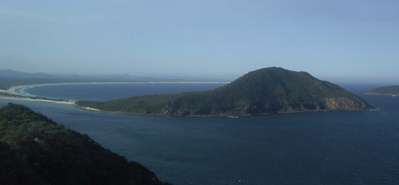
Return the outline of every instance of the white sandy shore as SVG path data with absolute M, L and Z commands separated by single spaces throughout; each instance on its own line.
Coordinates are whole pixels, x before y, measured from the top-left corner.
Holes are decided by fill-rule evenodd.
M 90 107 L 81 107 L 81 108 L 89 111 L 93 111 L 98 112 L 102 110 Z
M 76 100 L 56 100 L 51 98 L 43 97 L 39 97 L 30 93 L 26 90 L 33 88 L 51 86 L 77 85 L 107 85 L 130 84 L 225 84 L 229 82 L 209 82 L 203 81 L 205 82 L 193 81 L 195 82 L 184 81 L 170 82 L 154 81 L 152 82 L 78 82 L 56 83 L 46 83 L 40 84 L 24 85 L 14 86 L 6 90 L 0 89 L 0 92 L 12 95 L 19 96 L 21 97 L 4 96 L 0 95 L 0 98 L 4 99 L 15 100 L 19 100 L 39 102 L 52 103 L 59 104 L 72 105 L 76 105 Z M 80 107 L 83 109 L 91 111 L 102 111 L 95 108 L 89 107 Z
M 40 84 L 24 85 L 14 86 L 6 90 L 0 90 L 12 94 L 14 94 L 24 96 L 28 96 L 35 97 L 35 95 L 33 95 L 27 92 L 27 89 L 35 88 L 39 87 L 54 86 L 75 85 L 105 85 L 136 84 L 225 84 L 229 82 L 223 82 L 195 81 L 192 82 L 188 81 L 165 82 L 159 81 L 151 81 L 149 82 L 76 82 L 56 83 L 46 83 Z
M 77 104 L 73 101 L 66 101 L 56 100 L 42 99 L 38 98 L 24 97 L 18 97 L 4 96 L 0 95 L 1 100 L 2 99 L 11 100 L 20 100 L 24 101 L 39 102 L 49 103 L 60 104 L 71 105 L 75 105 Z

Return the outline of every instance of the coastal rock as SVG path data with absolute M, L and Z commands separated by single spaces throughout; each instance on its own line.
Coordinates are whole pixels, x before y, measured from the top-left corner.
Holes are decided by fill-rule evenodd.
M 327 109 L 332 110 L 351 111 L 355 111 L 361 109 L 365 109 L 369 107 L 370 106 L 366 103 L 361 101 L 355 101 L 352 99 L 344 97 L 340 97 L 338 98 L 327 98 L 325 103 L 327 107 Z

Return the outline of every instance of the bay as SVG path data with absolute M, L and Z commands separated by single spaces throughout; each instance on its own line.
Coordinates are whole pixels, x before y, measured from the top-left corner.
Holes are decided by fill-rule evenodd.
M 222 118 L 182 118 L 134 116 L 117 113 L 93 112 L 82 110 L 75 106 L 1 99 L 0 104 L 11 102 L 23 104 L 74 130 L 87 134 L 105 147 L 131 160 L 138 161 L 151 169 L 163 179 L 177 185 L 322 185 L 343 185 L 362 184 L 371 185 L 380 184 L 395 185 L 399 183 L 399 99 L 391 97 L 376 97 L 364 96 L 368 101 L 381 109 L 373 112 L 346 112 L 302 113 L 270 116 L 244 117 L 236 119 Z M 87 90 L 94 87 L 75 86 L 61 87 L 40 87 L 28 90 L 30 93 L 61 98 L 104 100 L 125 96 L 128 88 L 134 88 L 129 90 L 130 95 L 140 95 L 156 93 L 169 93 L 191 90 L 206 90 L 214 87 L 179 84 L 173 86 L 165 87 L 165 91 L 160 92 L 158 87 L 151 86 L 129 87 L 95 86 L 93 91 Z

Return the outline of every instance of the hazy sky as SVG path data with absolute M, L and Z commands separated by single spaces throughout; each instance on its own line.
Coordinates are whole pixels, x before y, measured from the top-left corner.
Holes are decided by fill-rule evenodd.
M 399 78 L 399 0 L 196 0 L 36 0 L 0 0 L 0 67 L 27 71 L 61 73 L 110 73 L 114 74 L 167 75 L 175 74 L 197 76 L 226 76 L 240 74 L 259 67 L 279 66 L 291 69 L 308 71 L 319 76 L 340 79 L 361 79 L 365 80 L 377 77 L 380 79 Z

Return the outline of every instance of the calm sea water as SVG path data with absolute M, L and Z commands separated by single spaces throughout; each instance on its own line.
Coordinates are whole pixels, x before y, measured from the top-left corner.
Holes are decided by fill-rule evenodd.
M 221 118 L 179 118 L 131 116 L 122 114 L 93 112 L 83 111 L 71 106 L 41 103 L 23 102 L 18 102 L 26 105 L 75 130 L 87 134 L 106 147 L 132 160 L 138 161 L 157 173 L 164 180 L 169 181 L 177 185 L 381 185 L 399 185 L 399 98 L 385 97 L 365 97 L 371 103 L 381 108 L 379 112 L 354 112 L 306 113 L 261 117 L 251 117 L 235 119 Z M 82 99 L 92 96 L 109 98 L 111 96 L 102 94 L 113 90 L 108 85 L 105 91 L 98 91 L 90 96 L 82 95 Z M 62 87 L 76 92 L 90 87 L 75 87 Z M 135 92 L 155 92 L 144 86 Z M 65 94 L 52 94 L 62 98 Z M 10 100 L 0 100 L 4 104 Z M 180 88 L 168 91 L 175 92 Z M 120 91 L 119 87 L 114 91 Z
M 54 98 L 68 99 L 81 100 L 92 100 L 96 101 L 109 100 L 119 98 L 125 98 L 133 96 L 144 95 L 168 94 L 173 93 L 180 92 L 199 91 L 203 91 L 216 88 L 223 84 L 217 83 L 210 83 L 182 84 L 174 83 L 168 84 L 159 84 L 153 83 L 155 84 L 92 84 L 88 85 L 78 84 L 73 85 L 51 86 L 46 86 L 38 87 L 27 89 L 28 93 L 45 97 Z

